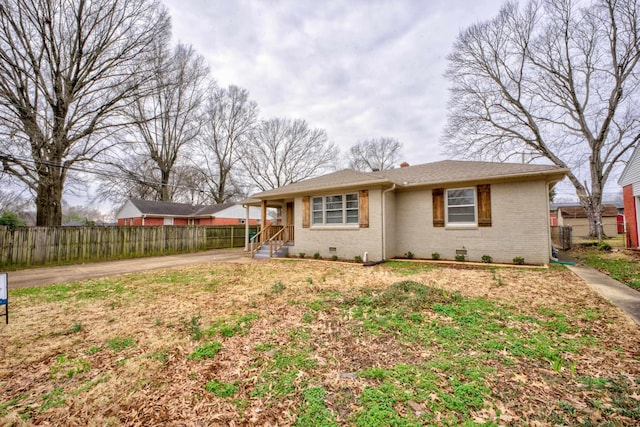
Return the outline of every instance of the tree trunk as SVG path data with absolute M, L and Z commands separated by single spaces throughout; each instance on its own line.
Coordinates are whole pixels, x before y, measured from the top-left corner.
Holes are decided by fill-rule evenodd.
M 602 240 L 605 235 L 604 235 L 602 223 L 602 217 L 603 207 L 601 201 L 601 194 L 596 196 L 594 192 L 590 195 L 585 195 L 580 198 L 581 206 L 585 209 L 589 225 L 589 233 L 588 237 L 595 238 Z
M 169 186 L 170 174 L 172 172 L 163 170 L 161 172 L 161 190 L 160 195 L 161 201 L 169 202 L 172 201 L 172 195 L 170 192 Z
M 36 217 L 36 226 L 46 226 L 44 227 L 60 226 L 62 221 L 62 193 L 63 183 L 62 179 L 57 179 L 47 185 L 47 184 L 41 182 L 36 195 L 36 206 L 37 210 Z

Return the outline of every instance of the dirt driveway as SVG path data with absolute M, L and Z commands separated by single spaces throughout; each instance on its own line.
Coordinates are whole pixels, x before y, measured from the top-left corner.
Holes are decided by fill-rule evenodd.
M 53 267 L 34 268 L 9 272 L 9 289 L 16 289 L 60 283 L 150 270 L 208 263 L 213 262 L 248 262 L 252 261 L 243 249 L 225 249 L 194 253 L 114 261 Z

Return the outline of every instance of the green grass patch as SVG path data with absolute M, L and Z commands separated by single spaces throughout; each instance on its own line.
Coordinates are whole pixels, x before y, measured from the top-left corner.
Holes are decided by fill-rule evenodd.
M 66 301 L 70 299 L 81 300 L 90 300 L 111 298 L 117 295 L 121 295 L 127 292 L 134 292 L 125 288 L 122 283 L 116 280 L 90 280 L 82 282 L 74 282 L 35 287 L 12 290 L 12 296 L 32 296 L 46 302 L 57 302 Z
M 213 342 L 208 342 L 195 348 L 195 349 L 188 357 L 189 360 L 199 360 L 210 359 L 214 358 L 217 353 L 222 350 L 223 346 L 220 342 L 215 341 Z
M 586 265 L 604 272 L 614 279 L 635 289 L 640 289 L 640 263 L 623 259 L 615 259 L 605 258 L 596 253 L 591 253 L 595 251 L 589 250 L 579 256 L 581 261 L 585 263 Z
M 295 328 L 288 333 L 292 341 L 285 347 L 274 347 L 268 350 L 274 354 L 269 358 L 262 360 L 261 367 L 262 372 L 259 376 L 256 385 L 250 394 L 252 397 L 276 399 L 289 396 L 306 386 L 312 372 L 317 366 L 317 361 L 311 358 L 312 347 L 309 342 L 311 338 L 308 332 L 302 328 Z
M 395 260 L 393 261 L 389 261 L 384 264 L 384 268 L 387 268 L 396 273 L 407 276 L 414 275 L 433 270 L 439 267 L 425 263 L 419 262 L 403 261 Z
M 440 359 L 417 365 L 399 364 L 390 368 L 370 368 L 360 372 L 359 377 L 377 380 L 379 385 L 368 387 L 359 398 L 363 409 L 354 415 L 355 425 L 416 425 L 431 424 L 435 422 L 434 414 L 438 413 L 454 425 L 461 423 L 472 411 L 481 409 L 490 397 L 490 388 L 486 382 L 486 374 L 491 369 L 474 366 L 474 360 L 467 359 L 453 360 L 444 360 Z
M 221 382 L 214 380 L 205 383 L 205 390 L 210 393 L 222 398 L 232 397 L 236 394 L 239 389 L 239 387 L 235 384 Z
M 362 328 L 375 335 L 393 334 L 401 341 L 421 343 L 426 347 L 436 346 L 449 354 L 475 352 L 486 358 L 496 357 L 495 353 L 500 352 L 516 358 L 523 357 L 553 362 L 566 359 L 565 353 L 578 353 L 581 349 L 595 344 L 588 330 L 580 330 L 571 324 L 567 316 L 540 308 L 540 317 L 514 315 L 508 308 L 483 298 L 466 298 L 415 282 L 403 281 L 392 285 L 384 291 L 367 292 L 346 302 L 343 307 L 349 316 L 359 320 Z M 424 313 L 433 313 L 429 317 Z
M 272 285 L 271 290 L 273 294 L 278 294 L 283 292 L 286 288 L 285 284 L 283 282 L 279 281 Z
M 50 392 L 42 395 L 41 397 L 43 401 L 40 407 L 39 412 L 45 411 L 51 408 L 64 406 L 66 402 L 65 394 L 62 388 L 56 387 Z
M 7 415 L 8 411 L 7 409 L 19 403 L 23 400 L 29 397 L 29 395 L 25 394 L 23 394 L 19 396 L 6 402 L 0 403 L 0 416 L 4 416 Z
M 207 329 L 206 333 L 209 335 L 220 335 L 229 338 L 238 335 L 244 335 L 248 333 L 253 325 L 254 321 L 259 318 L 259 315 L 251 313 L 240 317 L 236 319 L 226 320 L 220 320 L 215 322 Z
M 296 427 L 337 427 L 338 425 L 334 415 L 327 407 L 325 402 L 326 392 L 324 388 L 320 387 L 312 387 L 303 391 L 304 401 L 297 417 L 296 421 L 293 425 Z
M 550 403 L 545 422 L 556 424 L 574 425 L 575 420 L 586 420 L 580 426 L 595 425 L 587 422 L 593 410 L 597 410 L 606 420 L 627 420 L 622 423 L 602 422 L 597 425 L 636 425 L 635 421 L 640 420 L 640 407 L 636 396 L 632 391 L 640 382 L 640 377 L 631 378 L 621 376 L 617 377 L 580 377 L 576 380 L 594 396 L 608 396 L 604 399 L 592 399 L 588 408 L 577 407 L 567 401 L 561 400 Z
M 111 349 L 113 352 L 117 353 L 131 347 L 134 347 L 136 344 L 135 338 L 131 337 L 116 337 L 106 341 L 107 347 Z
M 166 351 L 155 351 L 149 355 L 149 359 L 150 358 L 164 364 L 165 363 L 167 363 L 169 357 L 169 353 Z
M 77 358 L 76 359 L 70 358 L 65 354 L 59 354 L 50 368 L 49 373 L 50 377 L 56 379 L 63 377 L 71 378 L 77 374 L 88 372 L 91 369 L 89 360 Z

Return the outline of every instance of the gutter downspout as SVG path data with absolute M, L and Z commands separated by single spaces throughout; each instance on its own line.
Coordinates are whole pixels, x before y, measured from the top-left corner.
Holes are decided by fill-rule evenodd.
M 386 233 L 385 212 L 386 206 L 385 199 L 386 193 L 396 190 L 396 184 L 394 183 L 391 188 L 387 189 L 382 192 L 381 202 L 381 206 L 382 212 L 381 211 L 382 229 L 382 261 L 386 261 Z
M 146 214 L 143 214 L 142 216 L 142 220 L 141 225 L 144 226 L 145 224 L 145 222 Z

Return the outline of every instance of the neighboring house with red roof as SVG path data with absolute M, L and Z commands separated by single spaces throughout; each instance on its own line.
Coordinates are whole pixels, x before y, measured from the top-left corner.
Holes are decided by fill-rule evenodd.
M 247 209 L 241 205 L 232 202 L 214 205 L 197 205 L 136 199 L 129 199 L 120 210 L 117 215 L 118 226 L 151 226 L 174 225 L 245 225 L 247 218 Z M 249 209 L 249 225 L 259 225 L 260 212 L 259 208 L 254 207 Z
M 636 248 L 640 247 L 639 240 L 639 235 L 640 225 L 638 219 L 638 215 L 640 211 L 640 145 L 637 145 L 632 155 L 618 180 L 618 184 L 623 188 L 624 213 L 626 226 L 626 246 L 630 248 Z
M 283 231 L 273 238 L 288 242 L 290 254 L 304 253 L 309 256 L 317 252 L 323 257 L 353 259 L 358 256 L 374 261 L 401 257 L 410 252 L 417 258 L 430 258 L 437 252 L 442 259 L 452 259 L 464 255 L 466 260 L 479 261 L 487 254 L 495 262 L 511 263 L 515 257 L 522 257 L 529 264 L 547 264 L 551 255 L 548 193 L 551 186 L 565 177 L 567 170 L 555 166 L 522 164 L 457 161 L 442 161 L 433 163 L 372 172 L 344 170 L 255 194 L 243 203 L 261 207 L 261 218 L 266 218 L 267 208 L 279 208 L 282 214 Z M 272 245 L 270 227 L 263 227 L 256 246 Z

